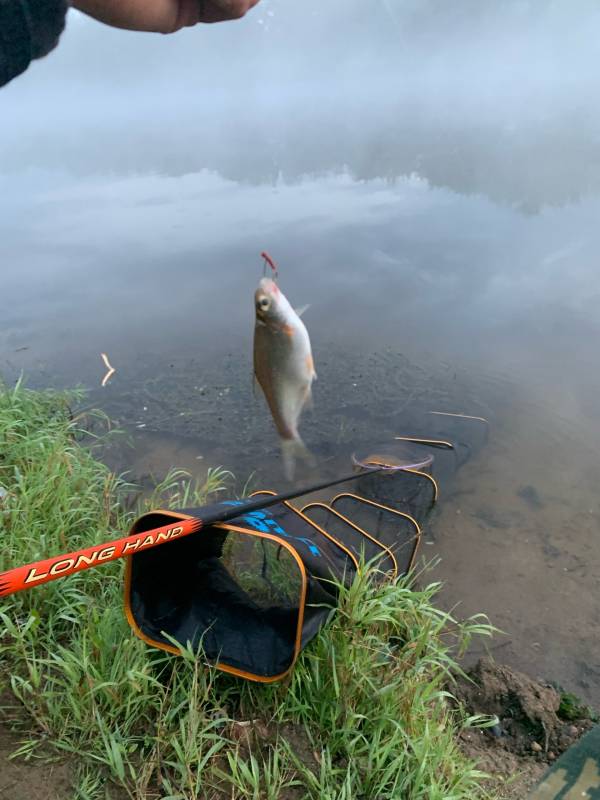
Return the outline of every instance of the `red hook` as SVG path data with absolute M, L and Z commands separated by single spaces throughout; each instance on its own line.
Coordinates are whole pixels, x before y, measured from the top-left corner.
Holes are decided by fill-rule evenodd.
M 267 263 L 273 272 L 273 277 L 274 279 L 278 277 L 278 268 L 273 260 L 266 251 L 262 251 L 260 255 L 265 261 L 265 271 Z

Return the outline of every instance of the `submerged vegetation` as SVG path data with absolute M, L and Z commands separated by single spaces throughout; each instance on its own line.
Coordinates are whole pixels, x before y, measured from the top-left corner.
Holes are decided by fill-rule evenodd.
M 446 688 L 457 668 L 453 660 L 473 635 L 491 632 L 478 618 L 458 623 L 433 605 L 437 584 L 418 588 L 408 579 L 373 587 L 367 569 L 348 590 L 340 586 L 340 605 L 334 620 L 303 653 L 291 676 L 279 685 L 263 686 L 240 681 L 204 665 L 201 655 L 183 648 L 180 659 L 151 649 L 131 634 L 122 611 L 122 563 L 116 562 L 0 600 L 0 721 L 19 730 L 20 758 L 67 756 L 73 768 L 74 797 L 84 800 L 125 797 L 187 800 L 219 798 L 353 800 L 360 798 L 431 800 L 487 797 L 480 772 L 462 755 L 455 742 L 459 730 L 486 722 L 482 718 L 466 718 L 450 704 Z M 127 529 L 137 512 L 130 509 L 133 489 L 94 456 L 94 445 L 102 444 L 102 436 L 90 436 L 89 416 L 73 417 L 70 410 L 78 395 L 32 392 L 19 386 L 0 390 L 0 571 L 56 553 L 99 542 Z M 230 473 L 214 471 L 200 484 L 181 471 L 172 473 L 143 505 L 201 503 L 222 488 Z

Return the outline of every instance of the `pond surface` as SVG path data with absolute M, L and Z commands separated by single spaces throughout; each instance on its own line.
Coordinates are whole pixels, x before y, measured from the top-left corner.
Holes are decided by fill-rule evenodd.
M 100 75 L 95 66 L 124 35 L 74 19 L 61 52 L 0 94 L 0 114 L 13 122 L 0 131 L 0 260 L 0 372 L 10 381 L 23 370 L 31 386 L 85 385 L 91 398 L 131 434 L 132 447 L 120 453 L 120 467 L 147 484 L 175 465 L 203 475 L 207 466 L 224 465 L 243 482 L 254 469 L 256 486 L 278 468 L 277 438 L 263 400 L 252 392 L 253 291 L 263 269 L 258 253 L 266 248 L 280 265 L 280 286 L 295 306 L 311 305 L 303 317 L 311 335 L 317 374 L 313 411 L 305 415 L 300 429 L 309 448 L 326 458 L 354 436 L 378 442 L 402 423 L 403 408 L 483 414 L 491 422 L 490 442 L 461 470 L 420 550 L 426 559 L 441 558 L 432 575 L 445 583 L 441 602 L 461 616 L 483 611 L 506 633 L 490 645 L 495 658 L 562 685 L 600 706 L 600 418 L 599 387 L 600 118 L 594 108 L 598 82 L 585 63 L 586 48 L 600 27 L 588 4 L 576 47 L 557 10 L 537 21 L 528 4 L 506 4 L 525 15 L 525 30 L 507 14 L 499 34 L 497 18 L 481 21 L 479 45 L 458 46 L 425 65 L 423 42 L 402 58 L 388 55 L 385 25 L 378 31 L 387 63 L 375 47 L 349 55 L 338 34 L 328 58 L 319 39 L 316 62 L 295 54 L 283 75 L 276 71 L 287 12 L 267 2 L 262 16 L 233 32 L 217 31 L 204 54 L 193 52 L 193 31 L 177 39 L 199 69 L 197 82 L 187 75 L 168 91 L 184 57 L 147 77 L 138 64 L 177 50 L 171 41 L 132 37 L 132 50 L 120 55 L 125 85 L 114 85 L 117 66 Z M 255 79 L 236 84 L 231 64 L 215 86 L 221 47 L 256 43 Z M 107 353 L 117 373 L 104 389 L 101 353 Z M 407 70 L 408 79 L 390 81 L 390 65 Z M 96 56 L 74 71 L 91 42 Z M 274 52 L 260 39 L 270 24 Z M 329 57 L 341 71 L 334 80 L 327 71 Z M 316 30 L 324 32 L 328 20 L 315 16 Z M 35 114 L 51 95 L 43 121 Z M 511 62 L 502 59 L 507 40 L 511 43 Z M 484 32 L 496 46 L 486 52 Z

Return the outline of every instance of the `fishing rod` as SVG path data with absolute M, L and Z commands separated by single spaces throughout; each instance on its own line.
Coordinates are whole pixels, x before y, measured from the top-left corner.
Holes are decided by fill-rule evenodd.
M 14 568 L 0 573 L 0 597 L 27 590 L 81 571 L 102 565 L 123 557 L 173 541 L 198 532 L 203 528 L 219 522 L 226 522 L 254 511 L 261 510 L 282 502 L 372 474 L 387 470 L 387 466 L 375 466 L 343 477 L 275 495 L 266 495 L 229 505 L 221 504 L 207 507 L 203 518 L 197 517 L 184 518 L 168 524 L 67 553 Z

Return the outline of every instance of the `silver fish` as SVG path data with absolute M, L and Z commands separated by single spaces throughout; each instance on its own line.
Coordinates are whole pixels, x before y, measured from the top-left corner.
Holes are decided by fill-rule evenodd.
M 269 278 L 262 278 L 255 293 L 254 374 L 264 393 L 280 438 L 285 475 L 292 480 L 296 458 L 313 463 L 312 457 L 304 445 L 298 432 L 298 423 L 302 411 L 311 401 L 311 385 L 316 376 L 308 332 L 298 313 L 294 310 L 275 282 Z

